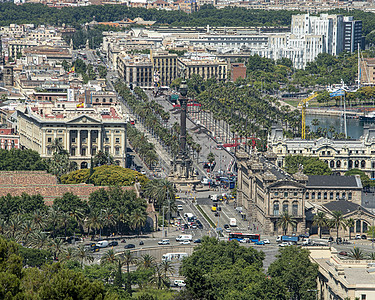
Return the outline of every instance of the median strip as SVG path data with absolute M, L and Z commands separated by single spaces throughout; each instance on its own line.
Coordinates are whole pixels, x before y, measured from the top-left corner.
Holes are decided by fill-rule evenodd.
M 200 206 L 201 205 L 196 204 L 197 209 L 198 209 L 203 216 L 207 221 L 213 229 L 216 229 L 216 225 L 215 224 L 208 216 L 203 210 Z

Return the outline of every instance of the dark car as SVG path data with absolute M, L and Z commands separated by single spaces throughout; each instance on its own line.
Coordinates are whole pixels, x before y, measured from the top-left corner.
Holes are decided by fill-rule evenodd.
M 203 229 L 203 225 L 201 224 L 197 224 L 198 229 Z
M 109 242 L 108 246 L 111 247 L 118 246 L 118 242 L 116 241 L 112 241 L 110 242 Z
M 219 213 L 217 211 L 215 214 L 216 217 L 219 217 Z
M 328 242 L 333 242 L 334 241 L 333 237 L 329 237 Z
M 339 251 L 339 255 L 346 256 L 349 254 L 345 251 L 341 251 L 340 253 Z
M 140 240 L 139 245 L 144 245 L 144 243 L 145 242 L 141 241 Z
M 193 241 L 195 242 L 193 243 L 201 243 L 201 239 L 197 239 Z
M 361 238 L 362 239 L 367 239 L 367 236 L 366 235 L 362 235 Z
M 135 248 L 135 245 L 133 244 L 128 244 L 123 247 L 126 249 Z
M 228 224 L 225 224 L 224 227 L 226 229 L 230 227 Z
M 100 248 L 99 246 L 93 246 L 95 247 L 91 247 L 89 251 L 94 252 L 99 252 Z

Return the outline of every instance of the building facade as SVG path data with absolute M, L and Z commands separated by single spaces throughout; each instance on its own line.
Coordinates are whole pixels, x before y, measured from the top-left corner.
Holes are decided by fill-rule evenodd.
M 153 73 L 158 72 L 161 86 L 169 86 L 173 80 L 179 77 L 178 71 L 177 54 L 173 54 L 166 52 L 151 52 L 151 59 L 153 67 Z
M 218 80 L 226 80 L 228 75 L 228 65 L 226 61 L 215 59 L 194 59 L 182 58 L 178 60 L 179 70 L 184 70 L 186 78 L 191 78 L 194 73 L 201 76 L 204 81 L 211 78 L 215 78 Z
M 131 57 L 127 55 L 119 55 L 117 58 L 117 68 L 120 76 L 127 84 L 135 86 L 145 87 L 149 87 L 153 86 L 153 67 L 150 59 L 147 55 L 143 56 L 137 56 Z
M 306 201 L 316 204 L 329 203 L 331 194 L 339 199 L 345 198 L 349 202 L 360 205 L 361 201 L 361 192 L 362 186 L 360 180 L 354 176 L 330 176 L 308 177 L 300 171 L 293 175 L 288 174 L 274 164 L 277 158 L 275 154 L 267 151 L 264 156 L 255 154 L 250 156 L 241 151 L 237 153 L 238 172 L 237 193 L 237 206 L 242 207 L 246 214 L 258 222 L 263 225 L 263 229 L 264 233 L 273 235 L 284 234 L 284 230 L 277 225 L 283 213 L 286 212 L 293 217 L 296 222 L 294 227 L 289 226 L 286 231 L 290 234 L 302 234 L 308 231 L 306 225 Z
M 78 168 L 87 168 L 92 157 L 100 151 L 110 154 L 118 165 L 125 167 L 126 149 L 126 122 L 119 110 L 115 107 L 92 108 L 77 108 L 77 102 L 66 102 L 62 105 L 49 103 L 39 103 L 37 106 L 29 105 L 17 108 L 17 127 L 20 137 L 20 143 L 22 147 L 37 151 L 44 158 L 51 158 L 52 154 L 51 145 L 57 138 L 70 155 L 70 160 L 77 164 Z
M 18 149 L 20 148 L 20 136 L 15 133 L 13 128 L 0 128 L 0 148 L 5 150 Z
M 282 128 L 272 127 L 268 140 L 268 146 L 270 150 L 277 155 L 277 159 L 276 164 L 280 167 L 284 166 L 286 157 L 290 155 L 298 155 L 316 157 L 324 161 L 333 171 L 337 171 L 343 173 L 354 168 L 362 170 L 371 178 L 375 178 L 375 128 L 365 126 L 363 136 L 357 140 L 336 140 L 325 138 L 320 138 L 316 140 L 289 139 L 284 137 Z
M 348 52 L 354 52 L 358 50 L 358 47 L 363 48 L 362 27 L 362 21 L 360 20 L 356 20 L 351 16 L 347 16 L 349 17 L 344 17 L 344 32 L 343 34 L 344 50 Z

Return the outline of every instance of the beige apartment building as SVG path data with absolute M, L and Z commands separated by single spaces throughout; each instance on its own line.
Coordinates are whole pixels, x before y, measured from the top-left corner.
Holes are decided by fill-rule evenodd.
M 77 164 L 78 168 L 87 168 L 92 157 L 96 155 L 100 150 L 111 155 L 118 165 L 125 167 L 126 149 L 126 123 L 121 112 L 115 106 L 105 107 L 81 107 L 80 102 L 66 101 L 53 103 L 38 103 L 38 105 L 30 105 L 22 106 L 17 108 L 17 127 L 20 137 L 20 145 L 25 148 L 35 150 L 44 158 L 51 158 L 52 154 L 51 145 L 55 139 L 59 140 L 70 155 L 70 160 Z
M 197 74 L 201 76 L 205 80 L 211 78 L 215 78 L 218 80 L 226 80 L 228 72 L 228 66 L 227 62 L 223 60 L 213 59 L 192 59 L 182 58 L 178 60 L 179 70 L 184 69 L 186 78 L 191 78 L 193 74 Z
M 132 84 L 133 86 L 148 87 L 153 86 L 153 72 L 152 74 L 153 68 L 152 63 L 150 59 L 147 55 L 135 56 L 130 56 L 126 54 L 122 54 L 117 56 L 117 66 L 118 72 L 120 76 L 127 84 Z
M 161 52 L 151 52 L 151 59 L 154 71 L 158 73 L 160 80 L 160 84 L 163 86 L 169 86 L 173 80 L 179 77 L 178 71 L 177 54 L 173 54 L 165 51 Z
M 375 84 L 375 58 L 364 58 L 360 63 L 361 72 L 361 76 L 360 80 L 362 85 L 369 85 L 371 86 Z

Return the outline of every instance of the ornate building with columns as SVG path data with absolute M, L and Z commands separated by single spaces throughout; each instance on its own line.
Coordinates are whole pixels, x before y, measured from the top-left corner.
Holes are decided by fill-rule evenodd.
M 362 185 L 358 176 L 307 176 L 300 171 L 292 175 L 287 173 L 275 164 L 277 157 L 275 153 L 269 152 L 262 154 L 258 153 L 249 155 L 245 152 L 239 151 L 237 154 L 238 172 L 237 193 L 237 206 L 243 208 L 243 211 L 249 219 L 259 222 L 263 227 L 264 234 L 283 234 L 283 230 L 277 224 L 280 219 L 283 212 L 288 212 L 297 222 L 293 229 L 290 225 L 287 232 L 289 234 L 302 234 L 309 230 L 306 225 L 308 225 L 306 217 L 307 206 L 313 204 L 320 205 L 324 205 L 336 200 L 341 200 L 352 203 L 358 206 L 361 204 L 361 197 Z
M 362 170 L 371 178 L 375 178 L 375 127 L 371 127 L 365 126 L 363 135 L 357 140 L 337 140 L 325 138 L 321 138 L 314 140 L 303 140 L 299 138 L 291 139 L 284 137 L 282 128 L 274 127 L 271 129 L 271 133 L 268 138 L 268 149 L 277 154 L 277 160 L 276 164 L 280 167 L 284 166 L 286 156 L 291 155 L 299 155 L 317 157 L 327 163 L 332 170 L 343 173 L 353 168 Z
M 91 158 L 100 150 L 113 156 L 115 162 L 119 165 L 125 167 L 126 150 L 126 122 L 118 106 L 102 107 L 81 107 L 82 105 L 77 102 L 68 101 L 64 102 L 59 102 L 53 103 L 41 103 L 30 105 L 21 106 L 17 108 L 17 130 L 20 136 L 20 143 L 22 147 L 37 151 L 44 158 L 52 157 L 51 145 L 55 139 L 59 140 L 65 149 L 69 152 L 70 160 L 77 164 L 78 168 L 88 168 Z

